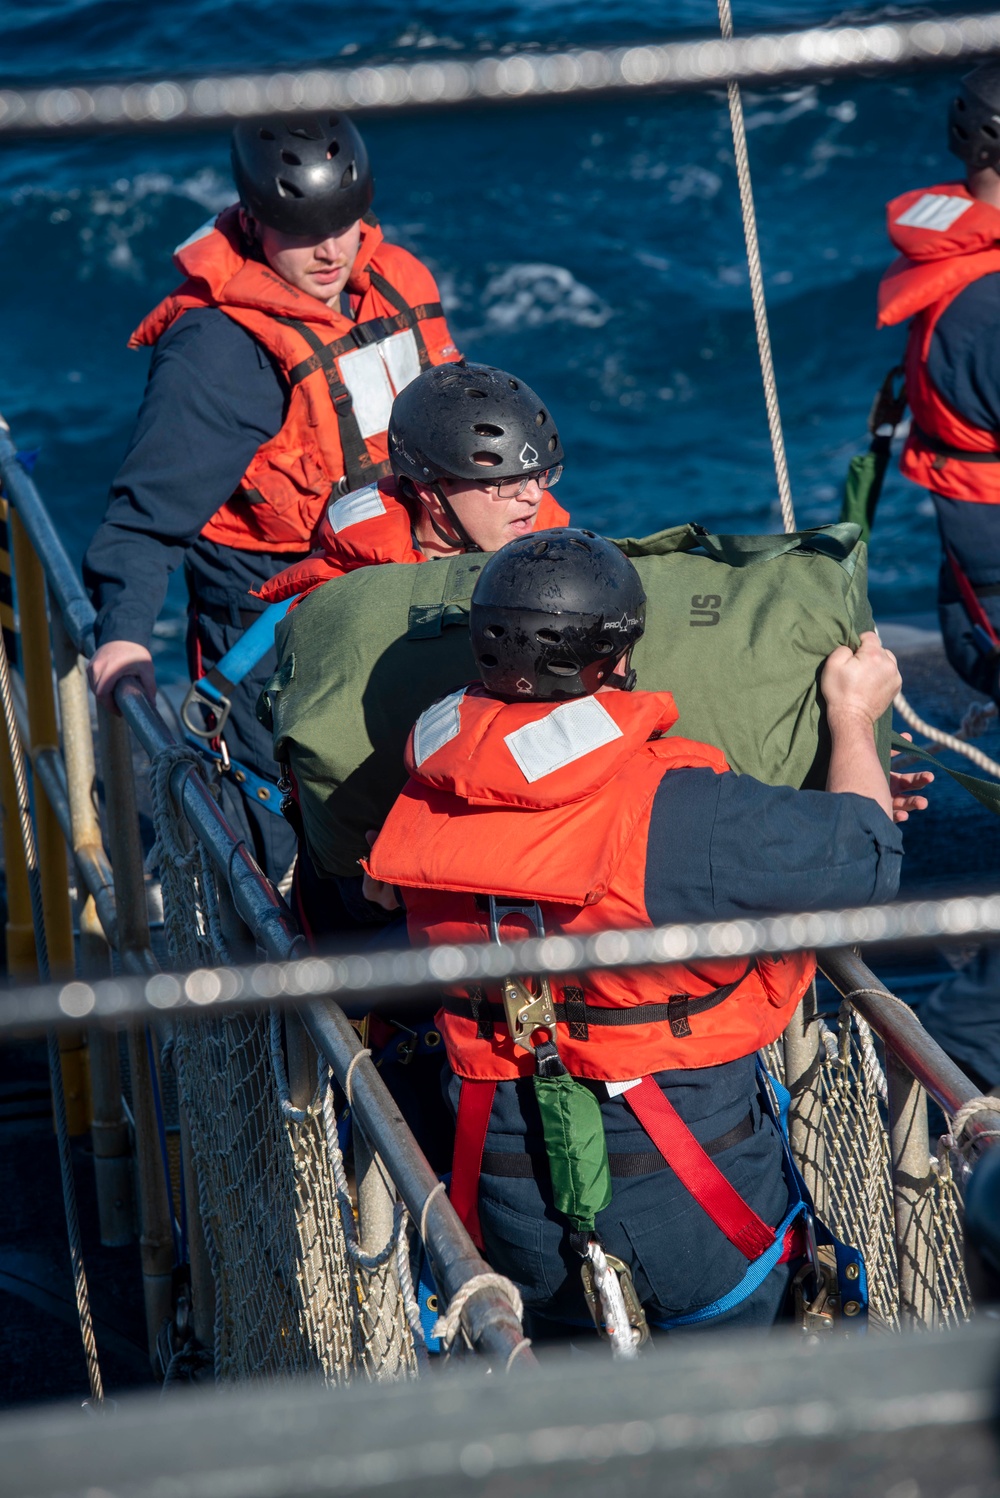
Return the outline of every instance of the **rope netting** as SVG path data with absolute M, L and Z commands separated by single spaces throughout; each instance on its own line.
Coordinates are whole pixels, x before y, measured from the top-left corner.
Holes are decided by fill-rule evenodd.
M 944 1135 L 935 1155 L 927 1154 L 922 1175 L 910 1177 L 894 1196 L 887 1112 L 887 1082 L 875 1039 L 866 1021 L 844 1002 L 835 1022 L 814 1014 L 807 1021 L 810 1063 L 792 1080 L 789 1131 L 793 1152 L 815 1203 L 818 1215 L 837 1236 L 859 1248 L 866 1262 L 872 1328 L 894 1331 L 900 1327 L 900 1284 L 896 1215 L 902 1213 L 899 1234 L 911 1321 L 924 1326 L 949 1326 L 969 1320 L 973 1308 L 963 1260 L 962 1200 L 959 1183 L 964 1167 L 961 1156 Z M 785 1081 L 785 1052 L 780 1040 L 762 1054 L 767 1069 L 780 1081 Z
M 337 1384 L 357 1375 L 379 1378 L 404 1376 L 416 1370 L 419 1322 L 411 1284 L 406 1213 L 397 1202 L 388 1239 L 378 1252 L 363 1252 L 334 1110 L 332 1079 L 321 1061 L 313 1097 L 304 1108 L 292 1105 L 279 1015 L 258 1011 L 237 1013 L 176 1029 L 173 1053 L 181 1103 L 188 1122 L 204 1235 L 215 1286 L 214 1362 L 217 1380 L 231 1382 L 314 1372 Z M 172 803 L 169 780 L 181 763 L 194 773 L 190 751 L 176 748 L 161 755 L 151 768 L 156 844 L 152 854 L 161 872 L 167 950 L 180 967 L 227 960 L 214 871 Z

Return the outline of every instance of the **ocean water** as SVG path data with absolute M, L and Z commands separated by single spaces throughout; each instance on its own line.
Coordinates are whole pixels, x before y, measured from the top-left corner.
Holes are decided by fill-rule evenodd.
M 688 519 L 728 532 L 780 529 L 754 334 L 725 96 L 718 93 L 374 121 L 364 126 L 377 174 L 376 208 L 387 232 L 434 267 L 457 342 L 470 357 L 514 369 L 540 391 L 560 422 L 568 458 L 560 496 L 577 519 L 612 534 L 641 534 Z M 175 282 L 170 249 L 233 198 L 222 132 L 3 147 L 0 158 L 0 405 L 22 448 L 39 448 L 37 479 L 75 559 L 98 523 L 141 396 L 149 355 L 125 349 L 130 329 Z M 904 189 L 956 176 L 957 164 L 944 150 L 944 114 L 957 72 L 846 80 L 744 94 L 778 382 L 799 522 L 807 526 L 836 519 L 846 462 L 862 446 L 872 393 L 902 349 L 903 333 L 874 331 L 875 289 L 890 254 L 884 234 L 884 202 Z M 479 49 L 617 41 L 714 31 L 713 0 L 642 0 L 627 12 L 588 0 L 450 0 L 446 5 L 379 0 L 362 8 L 252 0 L 68 0 L 18 5 L 10 0 L 0 12 L 1 74 L 25 79 L 279 65 Z M 887 486 L 872 549 L 872 593 L 882 615 L 932 608 L 937 546 L 929 501 L 896 476 Z M 843 19 L 849 13 L 821 1 L 735 0 L 738 30 Z M 174 586 L 159 631 L 160 675 L 180 674 L 182 591 Z M 900 6 L 851 10 L 850 19 L 919 12 Z

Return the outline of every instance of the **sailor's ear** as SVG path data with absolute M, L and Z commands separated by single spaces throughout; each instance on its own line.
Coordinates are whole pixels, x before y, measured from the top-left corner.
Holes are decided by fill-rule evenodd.
M 245 207 L 241 205 L 239 209 L 239 221 L 241 230 L 250 243 L 256 243 L 258 239 L 257 222 L 248 212 Z

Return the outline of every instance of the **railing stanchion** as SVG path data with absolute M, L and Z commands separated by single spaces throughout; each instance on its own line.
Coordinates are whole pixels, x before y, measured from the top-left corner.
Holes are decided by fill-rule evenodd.
M 128 1048 L 139 1194 L 138 1213 L 147 1328 L 151 1360 L 162 1323 L 171 1313 L 173 1254 L 171 1210 L 162 1171 L 149 1060 L 144 1026 L 132 1024 L 128 1029 Z M 98 706 L 99 749 L 104 783 L 109 846 L 114 877 L 120 957 L 129 952 L 155 966 L 150 949 L 144 865 L 139 829 L 130 736 L 125 722 Z
M 135 1226 L 129 1129 L 123 1113 L 117 1033 L 94 1026 L 88 1037 L 91 1085 L 91 1131 L 101 1242 L 106 1246 L 122 1246 L 132 1241 Z M 60 707 L 62 745 L 73 850 L 79 861 L 88 860 L 96 866 L 105 857 L 96 800 L 96 770 L 89 698 L 83 661 L 70 640 L 59 613 L 52 618 L 52 639 Z M 111 965 L 108 941 L 100 921 L 92 894 L 80 904 L 80 970 L 82 976 L 108 976 Z
M 396 1191 L 383 1163 L 355 1118 L 353 1131 L 360 1248 L 371 1255 L 383 1249 L 393 1232 Z M 366 1344 L 375 1346 L 379 1369 L 391 1376 L 402 1371 L 404 1354 L 402 1339 L 403 1317 L 393 1314 L 388 1324 L 382 1308 L 389 1305 L 395 1313 L 400 1293 L 394 1254 L 372 1277 L 377 1282 L 371 1286 L 362 1313 Z M 380 1332 L 388 1338 L 384 1354 L 378 1344 Z
M 899 1313 L 902 1326 L 923 1327 L 933 1324 L 934 1310 L 933 1284 L 934 1267 L 930 1260 L 933 1250 L 928 1218 L 930 1208 L 929 1193 L 934 1183 L 930 1160 L 926 1093 L 909 1071 L 887 1046 L 886 1053 L 886 1074 L 892 1170 L 893 1204 L 899 1287 Z
M 59 742 L 54 689 L 45 573 L 16 511 L 10 513 L 10 530 L 21 634 L 21 660 L 27 705 L 31 763 L 34 768 L 39 754 L 50 749 L 58 750 Z M 76 970 L 66 844 L 58 819 L 38 774 L 34 774 L 34 813 L 45 930 L 51 976 L 55 979 L 71 978 Z M 61 1033 L 59 1044 L 68 1129 L 71 1137 L 86 1133 L 90 1124 L 90 1086 L 88 1056 L 82 1031 Z
M 826 1210 L 825 1150 L 822 1132 L 822 1101 L 816 1083 L 822 1060 L 815 982 L 803 997 L 782 1037 L 786 1087 L 790 1094 L 789 1121 L 789 1142 L 794 1157 L 812 1194 L 818 1212 L 822 1215 Z

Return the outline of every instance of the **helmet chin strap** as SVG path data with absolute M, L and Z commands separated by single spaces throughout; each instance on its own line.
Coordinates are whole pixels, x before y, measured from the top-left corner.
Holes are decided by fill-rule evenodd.
M 481 553 L 482 549 L 469 535 L 459 519 L 451 503 L 444 492 L 439 481 L 435 481 L 430 485 L 458 538 L 458 542 L 445 531 L 417 491 L 417 496 L 422 504 L 434 531 L 441 542 L 456 551 L 463 551 L 469 553 Z
M 609 676 L 604 679 L 602 685 L 606 685 L 618 690 L 629 692 L 633 691 L 637 684 L 637 672 L 631 666 L 631 657 L 634 646 L 630 646 L 626 653 L 615 663 L 616 667 L 623 660 L 626 667 L 624 675 L 617 674 L 614 670 Z

